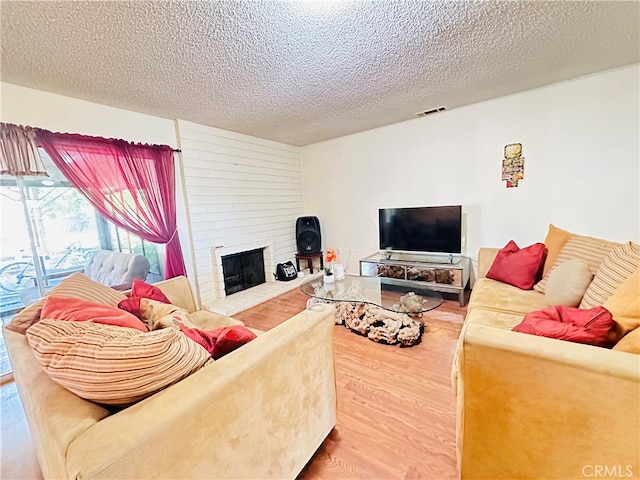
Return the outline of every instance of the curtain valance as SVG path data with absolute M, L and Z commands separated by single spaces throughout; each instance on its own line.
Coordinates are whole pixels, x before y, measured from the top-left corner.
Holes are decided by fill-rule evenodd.
M 38 144 L 34 128 L 6 123 L 0 123 L 0 174 L 19 176 L 48 176 L 41 158 L 38 152 Z

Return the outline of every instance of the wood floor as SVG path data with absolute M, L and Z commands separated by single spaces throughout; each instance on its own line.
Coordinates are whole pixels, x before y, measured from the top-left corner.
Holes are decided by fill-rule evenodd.
M 301 479 L 334 479 L 357 478 L 386 479 L 457 479 L 455 456 L 455 399 L 450 383 L 450 370 L 454 351 L 466 310 L 450 299 L 439 307 L 425 315 L 426 327 L 421 344 L 408 348 L 377 344 L 340 326 L 335 327 L 335 353 L 338 396 L 338 424 L 300 475 Z M 0 478 L 41 478 L 22 411 L 13 384 L 2 386 L 2 433 Z M 234 316 L 250 327 L 267 330 L 284 321 L 305 308 L 308 297 L 295 290 Z

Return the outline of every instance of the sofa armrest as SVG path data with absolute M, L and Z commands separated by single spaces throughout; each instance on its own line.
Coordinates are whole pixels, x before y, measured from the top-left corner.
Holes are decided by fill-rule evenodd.
M 80 398 L 52 380 L 42 368 L 34 356 L 25 335 L 8 330 L 5 325 L 2 332 L 4 336 L 23 410 L 28 423 L 39 464 L 44 478 L 65 478 L 66 466 L 64 462 L 65 447 L 84 431 L 109 416 L 111 412 L 106 408 Z
M 295 478 L 336 424 L 336 391 L 333 347 L 334 309 L 326 304 L 302 312 L 231 353 L 165 390 L 101 421 L 86 431 L 72 442 L 67 452 L 69 478 Z
M 480 325 L 469 325 L 463 339 L 458 388 L 457 440 L 461 478 L 579 478 L 597 476 L 595 468 L 621 468 L 625 475 L 631 470 L 634 476 L 640 475 L 640 399 L 639 356 L 596 347 L 529 335 Z
M 478 254 L 478 267 L 477 278 L 484 278 L 489 270 L 498 253 L 500 249 L 496 248 L 483 247 L 479 249 Z

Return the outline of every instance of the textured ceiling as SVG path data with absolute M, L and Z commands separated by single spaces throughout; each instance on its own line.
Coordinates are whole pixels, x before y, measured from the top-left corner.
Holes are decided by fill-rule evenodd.
M 295 145 L 304 145 L 413 118 L 413 113 L 445 105 L 448 109 L 640 61 L 640 2 L 535 1 L 503 2 L 410 1 L 175 1 L 67 1 L 1 1 L 1 77 L 3 81 L 167 118 L 178 118 Z

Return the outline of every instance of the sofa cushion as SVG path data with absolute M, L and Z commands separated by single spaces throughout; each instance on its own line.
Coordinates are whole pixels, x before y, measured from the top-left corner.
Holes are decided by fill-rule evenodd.
M 51 320 L 41 320 L 26 331 L 27 338 L 36 359 L 53 380 L 82 398 L 103 404 L 125 406 L 140 400 L 178 381 L 199 369 L 211 359 L 206 350 L 175 329 L 165 329 L 144 333 L 133 329 L 83 322 L 70 322 Z
M 640 265 L 640 245 L 631 242 L 627 242 L 611 251 L 603 260 L 598 269 L 591 284 L 587 290 L 581 303 L 579 308 L 592 308 L 596 306 L 603 305 L 625 279 L 629 277 Z
M 531 289 L 541 274 L 543 264 L 546 252 L 546 247 L 541 243 L 537 243 L 524 248 L 519 248 L 515 241 L 511 240 L 504 248 L 499 251 L 492 265 L 486 275 L 488 278 L 500 281 L 517 287 L 524 290 Z
M 560 252 L 569 239 L 574 235 L 567 231 L 554 226 L 553 224 L 549 224 L 548 232 L 545 238 L 544 243 L 548 250 L 543 269 L 543 277 L 549 273 L 554 263 Z
M 611 313 L 602 306 L 587 310 L 562 306 L 551 306 L 544 309 L 528 313 L 521 322 L 512 329 L 517 332 L 598 346 L 608 346 L 612 344 L 610 335 L 614 327 L 614 322 Z
M 560 252 L 548 274 L 539 282 L 533 288 L 540 293 L 545 293 L 549 275 L 554 268 L 570 259 L 578 259 L 588 264 L 592 274 L 595 275 L 598 268 L 607 254 L 615 248 L 621 245 L 618 243 L 592 237 L 574 235 L 569 239 Z
M 93 280 L 81 273 L 74 273 L 63 280 L 47 294 L 52 296 L 83 299 L 102 304 L 113 306 L 117 306 L 120 301 L 126 298 L 124 294 Z M 45 301 L 44 298 L 24 309 L 20 312 L 7 324 L 6 328 L 18 333 L 24 334 L 26 330 L 40 319 L 41 311 Z
M 40 317 L 42 319 L 69 321 L 85 321 L 102 324 L 131 328 L 144 332 L 148 331 L 147 326 L 139 319 L 132 314 L 116 307 L 97 303 L 81 299 L 52 296 L 48 295 L 45 300 Z
M 613 348 L 613 350 L 630 353 L 636 354 L 640 354 L 640 328 L 636 328 L 636 329 L 628 333 L 619 341 L 616 344 Z
M 610 311 L 616 324 L 616 330 L 617 338 L 621 338 L 629 332 L 640 327 L 640 268 L 637 268 L 614 292 L 604 303 L 604 307 Z
M 573 259 L 565 262 L 557 266 L 549 275 L 545 293 L 545 297 L 548 305 L 562 305 L 572 307 L 577 307 L 580 303 L 593 278 L 593 276 L 587 264 L 581 260 Z
M 504 330 L 510 330 L 522 321 L 524 314 L 520 313 L 503 311 L 499 311 L 483 308 L 476 308 L 471 312 L 469 313 L 465 319 L 464 326 L 471 325 L 470 324 L 488 326 L 498 328 Z
M 522 290 L 516 287 L 494 280 L 486 278 L 482 278 L 475 281 L 468 307 L 468 312 L 477 308 L 482 308 L 494 311 L 501 311 L 523 315 L 531 311 L 543 308 L 547 306 L 545 296 L 532 290 Z

